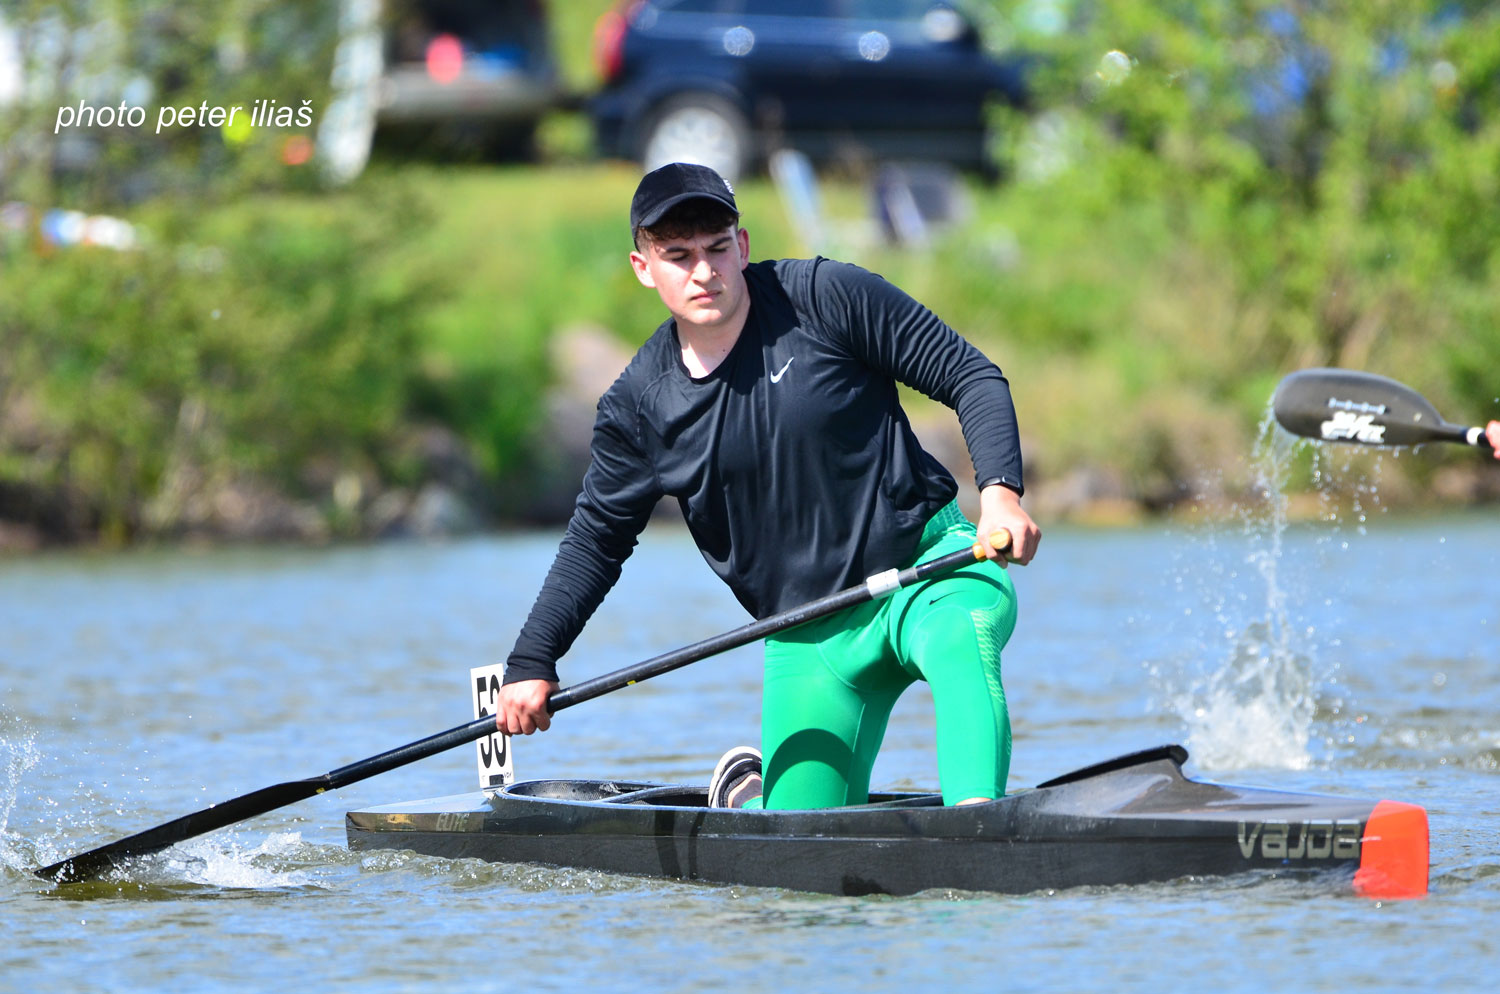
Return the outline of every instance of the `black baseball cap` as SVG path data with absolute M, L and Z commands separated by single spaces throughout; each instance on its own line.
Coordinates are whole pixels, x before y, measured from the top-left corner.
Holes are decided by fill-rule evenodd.
M 715 170 L 703 165 L 677 162 L 668 164 L 646 174 L 639 183 L 631 204 L 631 230 L 655 225 L 674 206 L 690 199 L 705 198 L 718 202 L 738 215 L 733 189 Z

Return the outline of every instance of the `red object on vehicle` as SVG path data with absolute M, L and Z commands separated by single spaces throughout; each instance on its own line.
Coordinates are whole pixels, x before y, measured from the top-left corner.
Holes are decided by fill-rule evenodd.
M 605 13 L 596 24 L 594 34 L 594 52 L 596 65 L 603 81 L 609 82 L 618 76 L 623 66 L 623 46 L 629 19 L 640 4 L 638 0 L 631 0 Z
M 432 79 L 441 84 L 449 84 L 455 81 L 462 73 L 464 57 L 462 43 L 452 34 L 442 34 L 433 38 L 427 46 L 426 57 L 427 72 Z

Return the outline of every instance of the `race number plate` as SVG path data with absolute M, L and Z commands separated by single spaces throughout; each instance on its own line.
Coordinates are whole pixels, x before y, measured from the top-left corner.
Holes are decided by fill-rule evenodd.
M 481 790 L 495 791 L 514 780 L 508 736 L 497 731 L 476 741 L 478 770 Z M 470 669 L 470 684 L 475 718 L 494 714 L 495 702 L 502 683 L 503 662 Z

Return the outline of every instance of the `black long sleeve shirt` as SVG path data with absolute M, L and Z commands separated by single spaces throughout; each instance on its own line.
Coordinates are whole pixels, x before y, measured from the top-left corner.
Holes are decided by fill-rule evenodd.
M 614 583 L 656 503 L 665 495 L 675 496 L 702 555 L 750 613 L 759 619 L 846 587 L 909 559 L 927 520 L 958 492 L 951 474 L 922 449 L 898 401 L 898 380 L 956 410 L 981 485 L 996 482 L 1022 492 L 1022 463 L 1009 385 L 998 368 L 927 309 L 884 279 L 852 265 L 818 259 L 760 262 L 745 269 L 751 304 L 745 327 L 728 356 L 707 377 L 693 378 L 683 364 L 674 320 L 659 327 L 599 402 L 589 466 L 561 547 L 507 663 L 505 680 L 557 679 L 555 666 Z

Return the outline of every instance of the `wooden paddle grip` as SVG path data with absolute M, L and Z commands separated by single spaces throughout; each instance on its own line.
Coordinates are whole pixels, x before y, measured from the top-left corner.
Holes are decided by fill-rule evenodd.
M 1012 539 L 1011 533 L 1006 529 L 1002 528 L 996 530 L 989 535 L 990 543 L 996 551 L 1003 556 L 1011 545 Z M 973 547 L 973 553 L 976 560 L 982 560 L 988 557 L 982 542 L 976 542 Z

